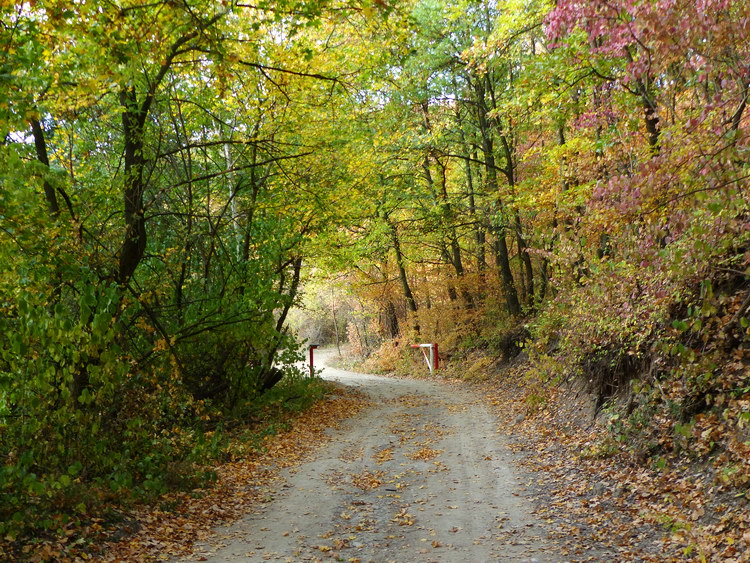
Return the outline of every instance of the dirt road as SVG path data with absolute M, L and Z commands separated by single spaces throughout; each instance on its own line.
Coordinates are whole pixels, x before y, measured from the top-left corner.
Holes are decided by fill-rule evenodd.
M 314 459 L 284 474 L 284 484 L 268 494 L 268 502 L 235 524 L 219 530 L 212 543 L 198 546 L 193 557 L 184 561 L 316 561 L 320 560 L 398 562 L 558 561 L 525 493 L 525 482 L 530 479 L 511 466 L 511 455 L 497 431 L 497 422 L 471 390 L 463 386 L 424 380 L 387 378 L 348 372 L 326 367 L 323 377 L 359 388 L 369 396 L 374 406 L 333 433 L 333 440 L 319 451 Z

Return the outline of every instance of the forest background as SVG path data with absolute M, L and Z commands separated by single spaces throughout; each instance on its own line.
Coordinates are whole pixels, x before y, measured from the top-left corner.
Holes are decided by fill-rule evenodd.
M 288 322 L 293 316 L 300 335 L 316 336 L 322 322 L 292 307 L 322 299 L 326 313 L 340 311 L 333 327 L 375 369 L 406 372 L 415 366 L 409 343 L 437 340 L 459 375 L 475 374 L 522 354 L 525 366 L 511 375 L 535 390 L 527 396 L 530 412 L 546 404 L 555 385 L 577 384 L 592 394 L 595 410 L 608 413 L 615 451 L 627 448 L 644 463 L 662 464 L 670 452 L 715 465 L 719 485 L 746 495 L 750 481 L 750 381 L 748 377 L 749 167 L 750 4 L 741 0 L 474 0 L 236 1 L 78 2 L 46 1 L 0 4 L 0 123 L 0 533 L 7 540 L 58 531 L 115 503 L 126 503 L 210 481 L 209 461 L 226 455 L 226 431 L 241 421 L 264 419 L 272 411 L 301 409 L 323 391 L 296 368 L 301 343 Z

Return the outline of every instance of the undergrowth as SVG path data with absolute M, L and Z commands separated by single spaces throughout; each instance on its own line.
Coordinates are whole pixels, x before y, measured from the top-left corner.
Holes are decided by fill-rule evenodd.
M 678 239 L 662 249 L 632 250 L 628 261 L 606 256 L 590 264 L 588 278 L 559 279 L 560 291 L 537 312 L 529 311 L 522 319 L 512 319 L 491 307 L 459 315 L 454 325 L 445 322 L 448 311 L 436 307 L 420 313 L 422 332 L 387 341 L 359 367 L 367 372 L 426 375 L 420 353 L 410 348 L 412 341 L 439 341 L 444 375 L 475 381 L 495 377 L 512 380 L 523 395 L 529 416 L 557 408 L 563 388 L 589 398 L 591 420 L 605 430 L 599 443 L 584 454 L 599 459 L 622 453 L 643 467 L 669 467 L 692 462 L 712 465 L 717 484 L 746 494 L 750 483 L 750 237 L 739 212 L 735 222 L 718 220 L 710 209 Z M 634 267 L 640 252 L 652 254 L 651 266 Z M 712 231 L 704 226 L 721 225 Z
M 187 409 L 178 416 L 160 411 L 162 424 L 165 416 L 172 423 L 168 426 L 162 425 L 160 432 L 150 432 L 153 421 L 144 414 L 154 407 L 153 400 L 146 396 L 141 403 L 124 399 L 133 411 L 123 426 L 119 448 L 110 448 L 106 442 L 101 443 L 100 455 L 87 463 L 76 461 L 63 472 L 42 474 L 15 462 L 25 454 L 11 451 L 0 469 L 0 537 L 18 547 L 31 538 L 41 539 L 64 535 L 66 531 L 89 522 L 107 520 L 107 514 L 118 513 L 136 504 L 156 502 L 164 493 L 210 487 L 216 478 L 214 464 L 240 459 L 262 450 L 267 438 L 286 428 L 290 419 L 308 408 L 331 390 L 320 378 L 310 378 L 296 372 L 287 374 L 273 389 L 241 404 L 230 417 L 204 404 L 199 408 Z

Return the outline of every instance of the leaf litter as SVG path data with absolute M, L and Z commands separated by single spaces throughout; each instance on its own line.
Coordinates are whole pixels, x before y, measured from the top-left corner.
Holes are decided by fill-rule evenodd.
M 37 547 L 28 557 L 28 561 L 54 561 L 64 563 L 89 560 L 108 561 L 147 562 L 165 560 L 189 554 L 194 543 L 211 537 L 215 526 L 238 519 L 254 506 L 271 500 L 274 494 L 273 487 L 280 486 L 279 470 L 299 465 L 323 444 L 330 440 L 327 430 L 338 427 L 343 421 L 354 416 L 370 403 L 362 393 L 349 387 L 329 383 L 331 392 L 304 412 L 294 415 L 288 422 L 288 427 L 273 435 L 265 436 L 261 449 L 241 458 L 213 467 L 218 479 L 212 488 L 164 494 L 157 504 L 139 506 L 124 513 L 122 529 L 116 530 L 99 525 L 87 531 L 92 543 L 71 547 L 57 543 L 47 543 Z
M 588 417 L 586 422 L 572 420 L 569 409 L 581 409 L 560 388 L 547 404 L 567 406 L 555 409 L 547 407 L 530 413 L 526 396 L 532 391 L 519 388 L 517 377 L 512 383 L 481 383 L 487 402 L 493 406 L 502 423 L 499 431 L 511 437 L 510 448 L 520 456 L 519 465 L 538 477 L 529 487 L 536 499 L 536 513 L 549 527 L 550 537 L 562 543 L 560 554 L 570 561 L 600 560 L 593 553 L 609 553 L 615 555 L 618 561 L 720 561 L 734 563 L 750 561 L 750 504 L 746 495 L 733 495 L 724 490 L 706 466 L 684 464 L 671 468 L 645 467 L 642 462 L 622 452 L 602 451 L 602 445 L 607 443 L 607 431 Z

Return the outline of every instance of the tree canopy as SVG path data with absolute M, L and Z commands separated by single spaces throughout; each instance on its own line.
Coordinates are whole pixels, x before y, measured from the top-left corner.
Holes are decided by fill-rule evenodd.
M 726 367 L 738 389 L 748 381 L 726 365 L 729 352 L 747 341 L 747 300 L 729 290 L 746 287 L 749 259 L 747 97 L 750 87 L 750 4 L 743 0 L 420 0 L 142 1 L 80 2 L 44 1 L 2 4 L 0 11 L 0 514 L 0 533 L 14 534 L 27 527 L 55 528 L 74 495 L 65 496 L 73 481 L 118 494 L 127 490 L 164 491 L 171 462 L 198 459 L 205 436 L 225 420 L 245 417 L 262 395 L 281 382 L 299 377 L 300 344 L 287 321 L 308 279 L 321 272 L 344 275 L 357 301 L 349 333 L 367 347 L 392 338 L 442 340 L 449 354 L 474 345 L 502 347 L 503 335 L 532 331 L 538 347 L 537 361 L 551 378 L 609 364 L 594 390 L 604 402 L 638 362 L 652 357 L 656 343 L 666 351 L 653 370 L 683 369 L 683 405 L 713 396 L 724 380 L 711 376 Z M 713 321 L 724 326 L 721 344 L 697 346 Z M 732 424 L 747 424 L 747 410 L 726 398 Z M 658 393 L 645 384 L 644 398 Z

